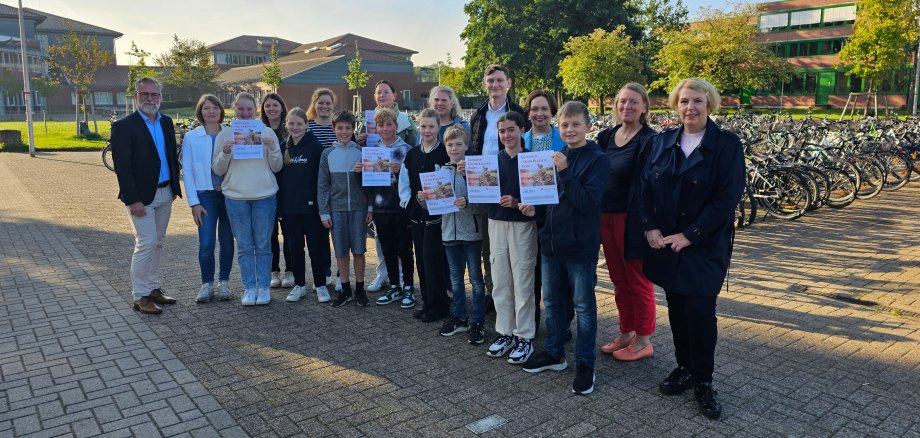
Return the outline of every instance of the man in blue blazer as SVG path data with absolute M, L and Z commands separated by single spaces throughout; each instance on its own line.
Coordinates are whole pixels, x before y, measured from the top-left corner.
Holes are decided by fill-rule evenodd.
M 170 118 L 158 112 L 162 96 L 162 85 L 155 79 L 146 77 L 137 80 L 135 96 L 138 106 L 137 111 L 115 122 L 112 127 L 111 141 L 114 164 L 119 186 L 119 199 L 125 204 L 134 229 L 135 243 L 131 266 L 132 290 L 135 310 L 148 314 L 158 314 L 163 312 L 158 305 L 173 304 L 177 301 L 165 295 L 160 288 L 158 275 L 161 253 L 171 212 L 172 201 L 181 194 L 179 182 L 177 151 L 174 126 Z

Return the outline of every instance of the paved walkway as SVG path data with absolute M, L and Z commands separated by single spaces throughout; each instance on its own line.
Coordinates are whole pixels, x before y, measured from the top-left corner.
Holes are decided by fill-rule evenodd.
M 494 414 L 508 421 L 485 436 L 542 436 L 831 435 L 920 436 L 920 349 L 920 251 L 912 239 L 918 231 L 920 189 L 910 187 L 835 211 L 821 211 L 792 223 L 767 220 L 738 233 L 730 284 L 719 303 L 720 340 L 715 380 L 726 409 L 722 421 L 712 422 L 698 415 L 691 396 L 659 396 L 656 384 L 675 366 L 663 298 L 659 297 L 659 330 L 653 337 L 657 355 L 641 363 L 621 364 L 606 356 L 598 359 L 596 393 L 584 398 L 569 393 L 573 371 L 531 376 L 508 364 L 484 356 L 484 347 L 437 335 L 437 326 L 418 322 L 396 306 L 334 309 L 311 300 L 290 304 L 283 301 L 287 291 L 274 291 L 271 306 L 242 309 L 237 300 L 196 306 L 192 300 L 198 285 L 197 236 L 184 200 L 175 202 L 162 274 L 166 290 L 181 300 L 158 316 L 141 316 L 130 310 L 128 271 L 133 240 L 124 209 L 116 198 L 115 176 L 100 165 L 98 153 L 48 153 L 32 159 L 22 153 L 0 155 L 0 436 L 116 435 L 383 436 L 475 436 L 465 425 Z M 599 287 L 599 343 L 616 331 L 616 309 L 608 281 Z M 238 292 L 238 275 L 231 277 Z

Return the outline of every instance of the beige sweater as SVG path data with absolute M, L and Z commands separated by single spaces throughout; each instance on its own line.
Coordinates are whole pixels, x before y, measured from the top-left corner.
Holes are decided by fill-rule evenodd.
M 283 165 L 283 160 L 279 141 L 275 133 L 270 128 L 262 126 L 262 138 L 274 140 L 272 146 L 267 149 L 263 159 L 233 160 L 232 153 L 228 154 L 223 153 L 223 146 L 226 141 L 233 141 L 233 129 L 223 129 L 216 138 L 212 163 L 212 169 L 215 174 L 225 176 L 221 185 L 221 190 L 226 197 L 235 200 L 259 200 L 275 195 L 278 190 L 277 182 L 274 173 L 280 171 Z

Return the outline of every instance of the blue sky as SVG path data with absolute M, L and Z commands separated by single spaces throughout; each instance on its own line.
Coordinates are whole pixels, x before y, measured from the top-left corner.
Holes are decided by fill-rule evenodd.
M 117 31 L 125 35 L 115 42 L 119 65 L 131 62 L 125 54 L 133 40 L 141 48 L 155 54 L 167 51 L 174 33 L 183 38 L 196 38 L 208 45 L 241 35 L 275 36 L 303 43 L 318 41 L 346 33 L 353 33 L 411 49 L 420 52 L 412 58 L 416 64 L 424 65 L 446 60 L 449 52 L 455 64 L 460 64 L 465 47 L 459 36 L 468 19 L 462 10 L 466 0 L 361 0 L 339 1 L 295 0 L 249 0 L 191 1 L 165 0 L 143 2 L 119 0 L 23 0 L 23 6 L 62 16 Z M 726 7 L 726 2 L 709 0 L 684 0 L 692 14 L 701 6 Z M 2 0 L 0 2 L 16 7 L 14 0 Z

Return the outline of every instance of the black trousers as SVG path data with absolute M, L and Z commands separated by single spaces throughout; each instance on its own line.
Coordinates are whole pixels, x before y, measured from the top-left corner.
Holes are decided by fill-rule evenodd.
M 280 218 L 276 219 L 271 237 L 272 265 L 272 272 L 280 272 L 280 258 L 283 254 L 285 265 L 285 272 L 292 272 L 291 269 L 292 261 L 290 257 L 290 251 L 287 240 L 285 239 L 283 246 L 279 244 L 278 234 L 279 236 L 279 222 Z
M 447 297 L 446 253 L 442 242 L 440 221 L 433 224 L 416 223 L 412 221 L 411 227 L 416 256 L 416 265 L 419 275 L 423 304 L 422 310 L 426 312 L 445 315 L 449 315 L 449 305 Z
M 405 286 L 414 286 L 414 266 L 412 244 L 413 242 L 409 219 L 405 213 L 398 212 L 394 213 L 374 213 L 374 221 L 388 275 L 390 285 L 400 285 L 400 264 L 402 267 L 402 281 Z
M 318 214 L 291 214 L 283 216 L 281 223 L 286 248 L 285 256 L 291 260 L 286 269 L 293 274 L 297 286 L 306 286 L 305 271 L 305 255 L 304 250 L 305 242 L 309 253 L 314 286 L 324 286 L 326 282 L 326 274 L 331 266 L 331 252 L 329 242 L 329 230 L 323 226 Z
M 668 316 L 672 331 L 677 364 L 690 370 L 696 382 L 711 383 L 714 366 L 714 357 L 717 340 L 716 296 L 700 296 L 665 293 L 668 304 Z

